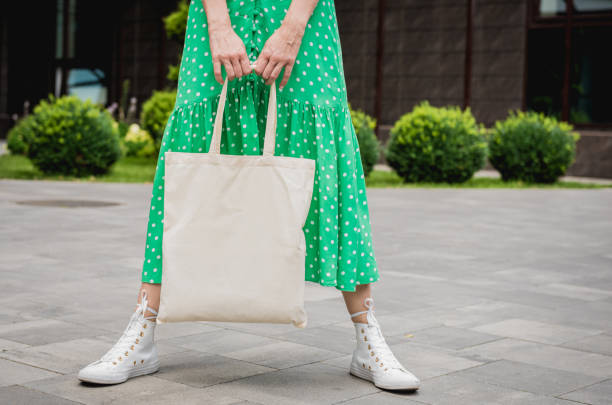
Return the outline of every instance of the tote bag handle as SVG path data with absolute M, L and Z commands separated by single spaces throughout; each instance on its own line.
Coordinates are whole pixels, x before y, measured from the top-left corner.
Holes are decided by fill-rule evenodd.
M 268 104 L 267 119 L 264 142 L 263 156 L 273 156 L 275 150 L 277 118 L 276 91 L 275 81 L 270 87 Z M 215 120 L 213 130 L 213 135 L 209 149 L 209 153 L 220 155 L 220 144 L 223 122 L 223 117 L 227 94 L 228 80 L 226 76 L 220 96 Z

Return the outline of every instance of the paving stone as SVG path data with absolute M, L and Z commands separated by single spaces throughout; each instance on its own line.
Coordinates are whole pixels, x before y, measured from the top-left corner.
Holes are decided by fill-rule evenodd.
M 612 404 L 612 380 L 607 380 L 602 382 L 579 389 L 561 396 L 563 398 L 584 403 L 595 405 L 608 405 Z
M 11 340 L 24 344 L 31 345 L 39 345 L 56 342 L 64 340 L 68 337 L 73 338 L 88 337 L 100 335 L 107 333 L 107 331 L 90 327 L 70 323 L 51 319 L 45 319 L 10 324 L 0 325 L 0 338 Z
M 202 352 L 217 354 L 222 354 L 232 352 L 243 349 L 251 348 L 277 342 L 278 340 L 253 334 L 224 329 L 214 331 L 164 340 L 175 346 Z
M 302 345 L 296 343 L 283 341 L 246 349 L 225 353 L 224 356 L 257 364 L 278 369 L 298 366 L 336 357 L 341 357 L 343 354 L 310 346 Z
M 612 335 L 604 334 L 592 336 L 564 343 L 562 346 L 577 349 L 583 351 L 598 353 L 610 356 L 612 356 Z
M 537 405 L 575 405 L 575 403 L 566 400 L 539 395 L 473 380 L 460 375 L 447 375 L 437 378 L 423 381 L 417 397 L 414 398 L 421 402 L 438 405 L 477 404 L 504 404 Z
M 457 351 L 457 355 L 478 361 L 485 362 L 504 359 L 550 368 L 597 377 L 607 378 L 612 376 L 612 357 L 549 345 L 511 339 L 500 340 Z
M 25 382 L 44 379 L 58 374 L 49 371 L 4 359 L 0 359 L 0 387 L 17 384 L 21 384 Z
M 612 297 L 612 291 L 589 287 L 564 283 L 554 283 L 541 286 L 540 288 L 548 294 L 556 295 L 589 301 L 596 301 Z
M 477 331 L 505 337 L 509 337 L 533 341 L 543 343 L 558 344 L 584 337 L 598 334 L 602 331 L 583 329 L 579 329 L 566 326 L 526 320 L 522 319 L 509 319 L 502 321 L 480 326 L 472 329 Z
M 308 328 L 287 333 L 275 336 L 278 339 L 293 342 L 335 352 L 348 354 L 353 352 L 356 343 L 354 333 L 354 328 L 353 330 L 333 325 L 325 326 L 313 328 Z
M 310 324 L 302 331 L 286 325 L 205 322 L 161 325 L 157 332 L 162 369 L 157 375 L 137 378 L 115 387 L 90 387 L 78 383 L 74 372 L 106 351 L 122 333 L 133 310 L 139 285 L 151 185 L 0 180 L 0 275 L 0 381 L 10 386 L 0 388 L 0 399 L 3 393 L 35 403 L 67 400 L 82 403 L 219 403 L 223 404 L 314 403 L 365 403 L 568 404 L 574 401 L 606 403 L 611 372 L 612 300 L 612 215 L 612 190 L 572 190 L 368 189 L 368 197 L 381 279 L 373 286 L 376 316 L 390 345 L 400 361 L 424 381 L 423 389 L 411 396 L 380 391 L 370 383 L 348 375 L 348 366 L 355 343 L 353 326 L 338 290 L 306 282 L 305 300 Z M 73 209 L 16 205 L 15 200 L 48 198 L 107 200 L 122 203 L 116 207 Z M 574 390 L 554 398 L 563 384 Z M 61 377 L 50 369 L 70 374 Z M 498 340 L 486 341 L 491 334 Z
M 422 404 L 426 404 L 425 402 L 417 401 L 418 396 L 418 392 L 395 393 L 395 394 L 383 391 L 376 393 L 367 395 L 357 398 L 342 402 L 342 404 L 357 405 L 370 405 L 374 404 L 378 405 L 415 404 L 415 405 Z M 415 397 L 415 400 L 411 399 Z
M 165 358 L 161 368 L 155 377 L 195 387 L 204 387 L 222 383 L 258 374 L 275 371 L 275 369 L 237 360 L 227 357 L 195 352 L 182 352 Z
M 74 374 L 70 374 L 39 381 L 34 384 L 30 383 L 24 385 L 30 388 L 59 397 L 86 404 L 99 404 L 118 403 L 125 404 L 138 403 L 155 398 L 179 398 L 184 395 L 189 398 L 195 395 L 194 388 L 156 377 L 151 375 L 134 378 L 124 383 L 116 385 L 98 385 L 81 383 Z M 233 403 L 224 396 L 218 396 L 219 403 Z M 207 398 L 205 394 L 202 393 L 202 398 Z
M 449 327 L 445 326 L 441 326 L 422 330 L 414 332 L 412 339 L 413 341 L 430 345 L 443 347 L 451 349 L 460 349 L 500 339 L 502 339 L 498 336 L 483 333 L 477 332 L 467 329 Z
M 476 379 L 483 382 L 523 391 L 552 396 L 559 395 L 575 389 L 601 381 L 601 377 L 596 377 L 560 370 L 531 365 L 523 363 L 505 360 L 500 360 L 458 372 L 457 374 L 463 377 Z
M 39 391 L 16 385 L 5 387 L 0 388 L 0 404 L 23 405 L 76 405 L 78 403 L 51 395 L 39 392 Z
M 235 396 L 247 400 L 269 405 L 280 404 L 330 404 L 351 399 L 379 391 L 374 385 L 369 382 L 352 376 L 346 371 L 321 363 L 315 363 L 267 373 L 240 379 L 229 383 L 221 384 L 206 388 L 205 392 L 216 395 Z
M 0 356 L 3 352 L 15 349 L 20 349 L 29 347 L 28 345 L 9 340 L 4 339 L 0 339 Z

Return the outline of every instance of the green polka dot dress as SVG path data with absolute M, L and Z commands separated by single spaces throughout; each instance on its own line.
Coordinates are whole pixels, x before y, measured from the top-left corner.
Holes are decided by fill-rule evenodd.
M 316 163 L 314 186 L 310 209 L 303 229 L 306 243 L 305 280 L 347 291 L 355 291 L 356 285 L 376 282 L 379 276 L 374 254 L 364 176 L 358 143 L 348 107 L 342 57 L 334 3 L 329 0 L 320 0 L 308 22 L 290 79 L 282 90 L 277 90 L 278 118 L 275 155 L 314 159 Z M 201 0 L 192 0 L 189 9 L 186 36 L 179 75 L 176 105 L 167 123 L 161 145 L 151 198 L 142 281 L 149 283 L 161 283 L 164 203 L 164 153 L 168 151 L 208 153 L 221 86 L 215 81 L 209 44 L 207 20 Z M 229 82 L 220 153 L 236 155 L 262 155 L 269 88 L 261 77 L 252 74 Z M 227 0 L 232 27 L 244 42 L 251 63 L 256 60 L 269 36 L 280 26 L 291 0 Z

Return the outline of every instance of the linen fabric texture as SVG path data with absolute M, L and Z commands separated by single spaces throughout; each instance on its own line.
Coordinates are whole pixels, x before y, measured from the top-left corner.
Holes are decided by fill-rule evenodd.
M 380 279 L 374 251 L 365 181 L 359 147 L 348 106 L 341 49 L 334 3 L 328 0 L 319 0 L 308 22 L 290 79 L 281 91 L 277 86 L 277 129 L 275 156 L 315 159 L 315 179 L 310 209 L 303 228 L 306 247 L 304 280 L 346 291 L 355 291 L 357 285 L 375 282 Z M 164 157 L 166 152 L 207 153 L 210 147 L 215 116 L 222 85 L 215 81 L 210 51 L 207 19 L 200 0 L 190 2 L 185 41 L 179 73 L 176 104 L 165 128 L 152 190 L 141 280 L 148 283 L 162 283 L 162 255 L 165 174 Z M 224 155 L 262 155 L 269 89 L 261 77 L 252 73 L 228 83 L 227 104 L 224 114 L 220 148 Z M 243 41 L 251 64 L 256 60 L 268 39 L 281 24 L 291 0 L 227 0 L 229 14 L 233 29 Z
M 259 156 L 220 155 L 221 126 L 227 90 L 227 78 L 221 94 L 209 153 L 166 152 L 165 157 L 165 201 L 162 287 L 158 322 L 203 321 L 291 323 L 302 329 L 306 324 L 306 313 L 304 309 L 304 281 L 305 241 L 302 229 L 308 212 L 312 195 L 315 167 L 315 161 L 307 158 L 274 156 L 276 124 L 276 93 L 274 84 L 271 89 L 263 154 Z

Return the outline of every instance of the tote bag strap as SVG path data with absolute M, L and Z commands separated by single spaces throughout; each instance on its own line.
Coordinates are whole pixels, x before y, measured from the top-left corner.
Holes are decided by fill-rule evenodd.
M 274 81 L 270 87 L 268 104 L 267 119 L 264 142 L 263 156 L 273 156 L 275 150 L 277 119 L 277 112 L 276 89 L 275 83 Z M 220 144 L 223 122 L 223 118 L 227 95 L 228 79 L 226 78 L 221 91 L 215 120 L 213 130 L 213 135 L 208 153 L 216 154 L 220 154 Z

